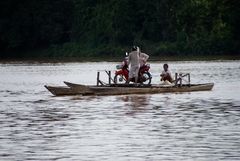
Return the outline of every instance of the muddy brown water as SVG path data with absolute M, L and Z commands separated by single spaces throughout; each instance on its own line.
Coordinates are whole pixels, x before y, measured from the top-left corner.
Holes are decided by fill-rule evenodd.
M 64 85 L 63 81 L 86 84 L 96 84 L 96 70 L 110 70 L 114 72 L 117 62 L 53 63 L 4 62 L 0 64 L 0 160 L 56 160 L 60 161 L 71 160 L 105 160 L 114 161 L 139 160 L 202 160 L 206 161 L 221 160 L 240 160 L 240 61 L 191 61 L 183 62 L 168 62 L 172 73 L 179 72 L 190 72 L 192 83 L 204 83 L 211 82 L 216 83 L 212 91 L 185 93 L 176 93 L 133 95 L 109 96 L 76 96 L 54 97 L 45 89 L 43 85 Z M 153 79 L 153 83 L 159 83 L 159 74 L 162 70 L 163 62 L 150 62 Z M 101 79 L 105 79 L 103 74 Z

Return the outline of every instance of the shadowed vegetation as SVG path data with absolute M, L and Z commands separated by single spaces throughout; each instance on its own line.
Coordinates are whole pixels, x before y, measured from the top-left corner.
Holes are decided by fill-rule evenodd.
M 118 57 L 123 55 L 133 44 L 138 45 L 145 51 L 151 55 L 157 57 L 162 56 L 191 57 L 229 55 L 239 56 L 240 52 L 240 1 L 236 0 L 153 0 L 149 1 L 143 0 L 70 0 L 44 0 L 40 1 L 34 0 L 9 0 L 0 2 L 0 58 L 50 58 L 73 57 L 85 58 L 88 57 Z

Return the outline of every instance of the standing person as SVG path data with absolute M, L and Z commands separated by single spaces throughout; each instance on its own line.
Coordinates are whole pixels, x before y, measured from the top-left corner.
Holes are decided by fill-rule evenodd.
M 140 66 L 139 57 L 139 51 L 137 51 L 138 49 L 138 47 L 134 46 L 133 45 L 131 53 L 129 53 L 128 62 L 130 66 L 129 77 L 128 81 L 126 82 L 129 83 L 132 78 L 135 78 L 135 83 L 139 82 L 138 81 L 138 75 Z
M 163 66 L 164 70 L 163 71 L 161 75 L 160 73 L 161 81 L 163 81 L 167 83 L 172 83 L 173 81 L 171 74 L 168 68 L 168 64 L 164 64 Z

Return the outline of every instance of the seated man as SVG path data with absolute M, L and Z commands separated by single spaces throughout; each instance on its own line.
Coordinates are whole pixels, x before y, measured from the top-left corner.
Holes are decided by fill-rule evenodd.
M 163 66 L 164 70 L 162 73 L 161 75 L 160 73 L 161 81 L 172 83 L 173 81 L 173 79 L 172 79 L 170 71 L 168 69 L 168 64 L 164 64 Z

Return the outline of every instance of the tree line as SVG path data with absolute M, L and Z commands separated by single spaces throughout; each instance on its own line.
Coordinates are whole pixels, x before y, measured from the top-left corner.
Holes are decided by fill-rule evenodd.
M 240 54 L 240 1 L 236 0 L 153 0 L 149 1 L 143 0 L 55 0 L 26 0 L 22 1 L 16 0 L 0 1 L 0 57 L 55 57 L 116 56 L 128 49 L 133 45 L 138 45 L 144 50 L 156 56 L 163 55 L 181 55 L 185 56 L 192 55 L 201 55 Z M 33 51 L 42 51 L 40 52 L 31 52 Z

